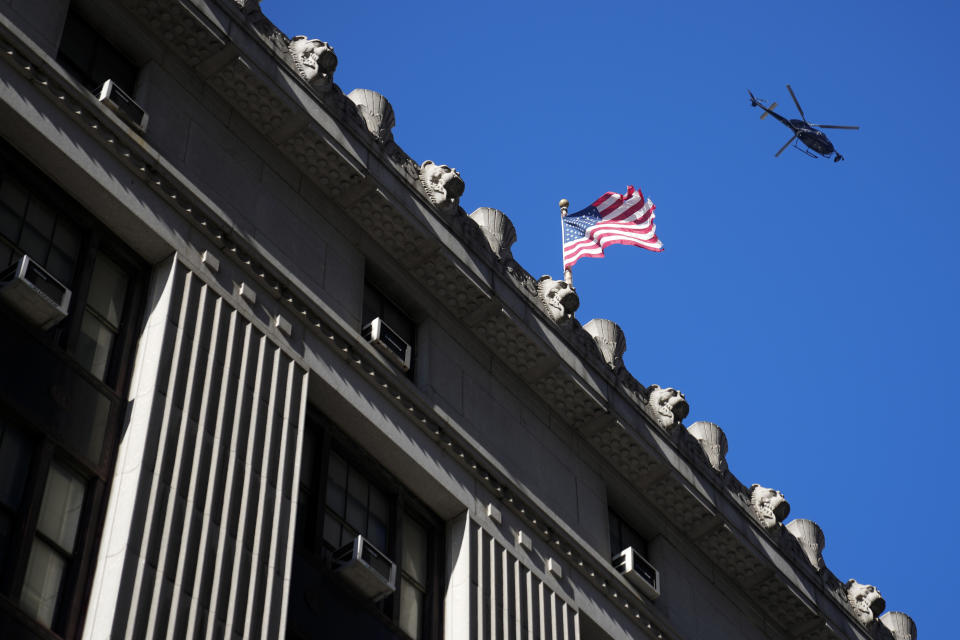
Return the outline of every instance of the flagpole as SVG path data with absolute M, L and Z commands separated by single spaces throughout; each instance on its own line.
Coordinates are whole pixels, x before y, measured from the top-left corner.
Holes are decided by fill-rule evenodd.
M 565 230 L 563 224 L 563 218 L 567 215 L 569 204 L 569 202 L 565 197 L 559 201 L 559 206 L 561 210 L 561 249 L 563 254 Z M 564 268 L 564 280 L 568 285 L 572 287 L 572 270 Z M 566 261 L 562 261 L 563 264 Z

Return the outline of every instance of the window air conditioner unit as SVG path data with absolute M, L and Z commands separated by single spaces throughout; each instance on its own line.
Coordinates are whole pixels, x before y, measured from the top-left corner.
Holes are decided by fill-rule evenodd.
M 17 310 L 35 325 L 48 329 L 66 317 L 72 292 L 26 254 L 0 273 L 0 297 Z
M 631 547 L 628 547 L 614 558 L 614 567 L 645 595 L 651 600 L 656 600 L 660 594 L 660 579 L 658 570 Z
M 148 120 L 148 115 L 136 102 L 116 85 L 112 80 L 108 79 L 102 84 L 99 95 L 99 101 L 108 106 L 129 123 L 143 132 L 146 128 Z
M 395 592 L 396 564 L 361 535 L 357 535 L 355 539 L 335 552 L 332 559 L 334 570 L 362 594 L 377 602 Z
M 396 363 L 403 371 L 409 371 L 411 365 L 412 349 L 396 332 L 390 329 L 379 316 L 363 327 L 362 336 L 373 344 L 390 359 Z

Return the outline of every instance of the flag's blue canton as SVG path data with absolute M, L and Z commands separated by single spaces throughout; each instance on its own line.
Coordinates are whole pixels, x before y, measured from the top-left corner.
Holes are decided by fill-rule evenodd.
M 586 236 L 588 228 L 599 223 L 601 219 L 597 207 L 591 206 L 574 213 L 569 213 L 563 218 L 564 226 L 564 243 L 579 239 Z

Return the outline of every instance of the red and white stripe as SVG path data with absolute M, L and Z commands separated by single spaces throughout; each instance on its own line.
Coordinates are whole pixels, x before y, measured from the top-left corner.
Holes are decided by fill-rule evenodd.
M 637 246 L 653 251 L 659 252 L 663 250 L 662 244 L 656 235 L 654 204 L 648 198 L 645 202 L 642 193 L 631 186 L 624 195 L 611 192 L 607 192 L 591 205 L 598 209 L 602 221 L 588 228 L 585 238 L 566 244 L 564 248 L 564 264 L 567 269 L 582 257 L 603 257 L 605 247 L 616 244 Z

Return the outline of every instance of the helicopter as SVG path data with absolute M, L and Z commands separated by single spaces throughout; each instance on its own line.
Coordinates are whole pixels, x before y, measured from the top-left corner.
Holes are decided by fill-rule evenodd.
M 774 101 L 769 107 L 765 106 L 764 101 L 757 98 L 748 90 L 752 106 L 761 108 L 764 112 L 761 118 L 771 115 L 793 131 L 793 135 L 774 156 L 777 157 L 797 138 L 808 148 L 795 147 L 811 157 L 817 157 L 811 150 L 828 159 L 835 152 L 834 163 L 844 159 L 827 137 L 820 129 L 844 129 L 859 130 L 859 126 L 851 126 L 811 124 L 806 120 L 804 113 L 790 85 L 786 85 L 802 119 L 787 119 L 772 110 L 778 105 Z

